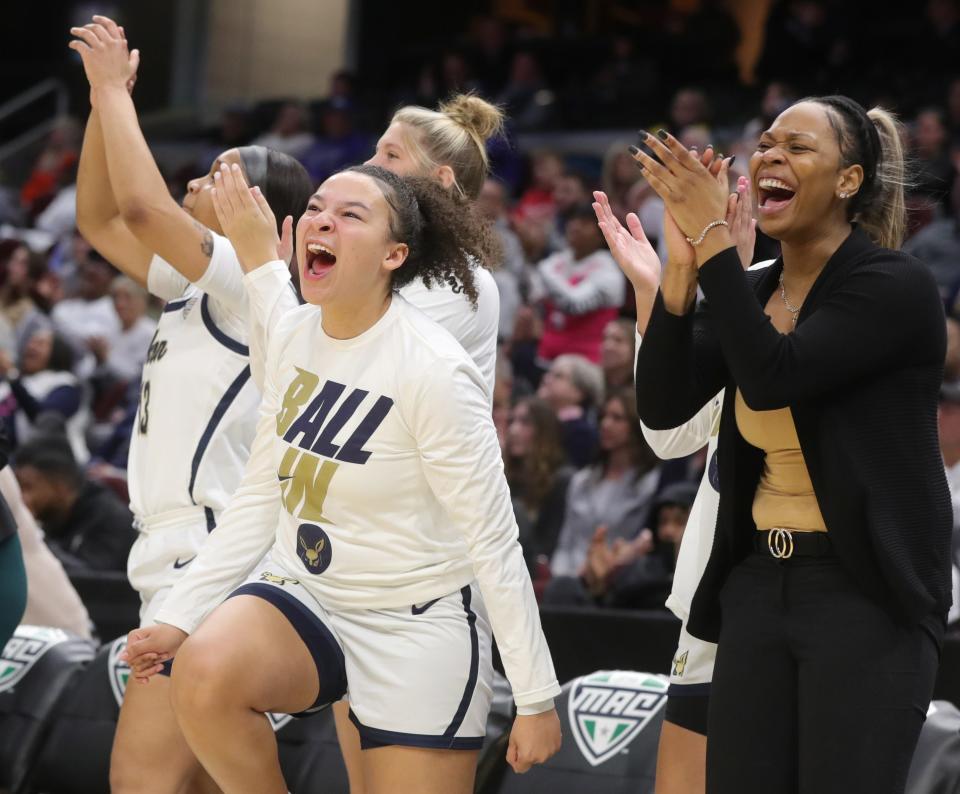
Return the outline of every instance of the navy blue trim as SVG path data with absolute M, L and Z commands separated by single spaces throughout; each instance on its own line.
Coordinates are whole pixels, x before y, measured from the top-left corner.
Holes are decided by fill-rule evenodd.
M 474 694 L 477 682 L 479 667 L 479 640 L 476 625 L 476 615 L 471 608 L 471 586 L 467 585 L 461 589 L 463 605 L 470 631 L 471 647 L 471 662 L 467 682 L 457 711 L 452 721 L 444 733 L 444 737 L 454 737 L 462 724 Z
M 189 297 L 181 300 L 170 301 L 166 303 L 162 310 L 162 313 L 169 313 L 177 311 L 181 309 L 190 301 Z
M 168 677 L 172 676 L 172 670 L 174 659 L 172 658 L 162 663 L 162 668 L 158 674 Z
M 204 509 L 204 513 L 206 521 L 206 525 L 208 533 L 214 530 L 216 526 L 216 521 L 214 513 L 212 509 L 205 506 Z
M 711 682 L 698 684 L 681 684 L 671 683 L 668 688 L 667 697 L 684 696 L 709 696 L 711 691 Z
M 228 598 L 240 595 L 250 595 L 263 599 L 278 609 L 291 625 L 306 646 L 314 661 L 318 673 L 319 687 L 317 699 L 309 709 L 291 716 L 302 717 L 309 716 L 326 706 L 341 699 L 347 691 L 347 684 L 344 655 L 338 643 L 327 626 L 301 602 L 281 587 L 262 582 L 251 582 L 243 585 L 232 592 Z
M 217 405 L 200 439 L 192 461 L 188 493 L 194 505 L 193 492 L 201 460 L 217 427 L 232 403 L 251 376 L 250 366 L 248 364 L 228 388 Z
M 482 748 L 484 737 L 452 737 L 399 732 L 377 729 L 366 726 L 361 723 L 351 708 L 349 712 L 349 718 L 357 728 L 361 739 L 361 749 L 366 750 L 386 746 L 395 745 L 419 747 L 434 749 L 467 750 L 478 750 Z
M 209 295 L 204 293 L 201 299 L 201 314 L 203 322 L 207 329 L 216 340 L 232 351 L 240 354 L 246 356 L 250 354 L 249 347 L 244 345 L 228 336 L 216 326 L 209 311 L 208 302 Z

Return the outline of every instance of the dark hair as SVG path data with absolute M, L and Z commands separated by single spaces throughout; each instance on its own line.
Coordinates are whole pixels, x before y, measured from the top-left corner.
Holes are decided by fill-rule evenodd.
M 419 277 L 429 289 L 439 282 L 447 282 L 455 291 L 465 293 L 475 307 L 478 299 L 473 268 L 474 263 L 487 267 L 503 258 L 499 239 L 489 225 L 480 215 L 472 202 L 455 191 L 448 191 L 433 179 L 418 177 L 401 177 L 378 166 L 358 165 L 344 170 L 365 175 L 377 182 L 391 210 L 390 229 L 393 240 L 408 245 L 409 251 L 406 261 L 391 274 L 391 288 L 399 288 Z
M 866 233 L 879 245 L 891 248 L 899 248 L 903 241 L 906 225 L 906 215 L 904 189 L 906 184 L 905 163 L 898 122 L 892 114 L 881 108 L 866 110 L 854 100 L 845 96 L 834 95 L 804 99 L 826 107 L 829 121 L 837 135 L 843 168 L 857 163 L 863 168 L 864 176 L 860 189 L 852 196 L 847 206 L 847 218 L 860 224 Z
M 13 457 L 14 467 L 30 466 L 51 478 L 66 482 L 78 489 L 84 484 L 84 473 L 77 463 L 66 436 L 42 434 L 34 437 L 17 448 Z
M 636 475 L 638 479 L 652 470 L 658 464 L 658 459 L 643 436 L 637 411 L 635 391 L 632 387 L 624 387 L 616 390 L 607 396 L 604 402 L 604 406 L 609 402 L 615 400 L 623 407 L 630 429 L 629 443 L 631 464 L 636 468 Z M 600 450 L 599 461 L 602 470 L 606 469 L 610 457 L 605 450 Z
M 52 338 L 52 343 L 50 357 L 46 369 L 53 371 L 63 371 L 67 372 L 72 371 L 74 360 L 74 353 L 73 349 L 63 336 L 58 333 L 53 333 Z
M 507 455 L 505 463 L 506 477 L 512 491 L 517 491 L 527 508 L 533 510 L 538 509 L 553 487 L 556 471 L 567 463 L 567 456 L 562 443 L 562 428 L 554 410 L 545 401 L 533 396 L 519 399 L 512 410 L 525 406 L 528 411 L 533 429 L 533 439 L 531 449 L 526 455 L 518 457 Z
M 279 233 L 285 217 L 292 216 L 295 222 L 303 213 L 309 199 L 313 192 L 313 183 L 303 165 L 291 156 L 262 146 L 251 145 L 237 148 L 249 185 L 258 187 L 275 215 Z

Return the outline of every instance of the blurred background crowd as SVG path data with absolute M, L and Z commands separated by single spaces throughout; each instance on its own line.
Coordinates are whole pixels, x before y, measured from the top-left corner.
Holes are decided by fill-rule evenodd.
M 603 189 L 619 217 L 636 211 L 651 241 L 660 244 L 663 206 L 644 183 L 628 151 L 638 128 L 667 128 L 685 143 L 737 155 L 734 172 L 745 173 L 758 136 L 781 110 L 806 94 L 845 93 L 867 105 L 882 104 L 900 114 L 913 168 L 906 249 L 929 265 L 942 289 L 951 341 L 940 415 L 944 461 L 960 508 L 960 15 L 957 0 L 930 0 L 893 6 L 823 0 L 576 3 L 495 2 L 455 4 L 428 17 L 407 4 L 364 2 L 348 14 L 352 42 L 340 66 L 316 78 L 313 95 L 241 97 L 194 107 L 190 114 L 163 113 L 163 89 L 148 73 L 168 56 L 143 47 L 144 127 L 175 197 L 224 149 L 253 142 L 283 151 L 301 160 L 317 184 L 334 171 L 367 158 L 396 106 L 413 103 L 431 107 L 455 92 L 474 91 L 506 108 L 508 133 L 490 145 L 494 173 L 482 189 L 481 207 L 504 241 L 505 259 L 495 274 L 501 297 L 500 344 L 494 411 L 523 545 L 539 597 L 548 603 L 662 609 L 686 519 L 705 466 L 704 453 L 668 462 L 659 461 L 641 437 L 633 392 L 634 328 L 632 293 L 605 247 L 590 206 L 592 190 Z M 96 11 L 118 17 L 132 40 L 139 33 L 132 3 L 64 3 L 61 26 L 45 20 L 43 42 L 11 53 L 1 97 L 10 99 L 45 77 L 65 85 L 63 106 L 41 138 L 10 148 L 39 111 L 0 113 L 0 421 L 14 445 L 14 467 L 28 506 L 66 570 L 123 570 L 135 532 L 126 504 L 126 451 L 137 408 L 140 368 L 149 355 L 159 306 L 94 251 L 75 229 L 76 168 L 86 109 L 81 70 L 66 49 L 68 26 Z M 777 256 L 774 241 L 758 236 L 754 262 Z M 181 21 L 195 4 L 177 1 Z M 564 275 L 576 267 L 576 284 Z

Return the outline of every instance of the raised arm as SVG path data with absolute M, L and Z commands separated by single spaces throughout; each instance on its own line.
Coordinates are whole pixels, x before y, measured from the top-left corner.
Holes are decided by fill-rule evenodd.
M 96 250 L 115 266 L 142 286 L 146 286 L 148 268 L 153 253 L 133 235 L 123 222 L 110 183 L 99 115 L 95 109 L 91 109 L 84 135 L 77 176 L 77 228 Z M 130 84 L 135 80 L 139 59 L 139 52 L 135 50 L 129 55 L 133 73 Z
M 205 274 L 212 251 L 211 231 L 192 218 L 171 196 L 140 129 L 134 103 L 125 85 L 136 69 L 119 28 L 109 19 L 97 15 L 94 22 L 82 28 L 72 28 L 71 33 L 76 37 L 69 46 L 80 54 L 91 88 L 91 96 L 100 124 L 87 134 L 101 133 L 109 181 L 120 219 L 136 240 L 146 249 L 172 264 L 189 280 L 197 281 Z

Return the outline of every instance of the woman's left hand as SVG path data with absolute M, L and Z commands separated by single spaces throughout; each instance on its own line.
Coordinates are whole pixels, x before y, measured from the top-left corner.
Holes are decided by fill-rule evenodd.
M 665 203 L 666 208 L 685 236 L 695 239 L 699 238 L 705 227 L 713 221 L 726 219 L 729 193 L 727 185 L 730 160 L 725 158 L 717 174 L 713 176 L 703 162 L 665 131 L 663 140 L 648 133 L 644 141 L 657 155 L 659 162 L 641 150 L 635 156 L 641 167 L 641 173 Z
M 543 763 L 556 753 L 561 747 L 561 724 L 555 708 L 548 711 L 533 715 L 516 717 L 510 735 L 506 759 L 515 772 L 523 773 L 529 770 L 533 765 Z
M 128 83 L 135 79 L 139 62 L 139 55 L 137 51 L 129 52 L 127 42 L 120 28 L 109 17 L 95 16 L 94 21 L 82 27 L 74 27 L 69 30 L 76 38 L 67 45 L 81 56 L 87 78 L 93 90 L 114 86 L 127 90 Z
M 213 205 L 222 230 L 232 244 L 245 272 L 249 272 L 267 262 L 277 259 L 280 242 L 277 232 L 275 216 L 258 188 L 250 189 L 239 165 L 222 164 L 219 171 L 214 172 L 215 187 L 212 192 Z

